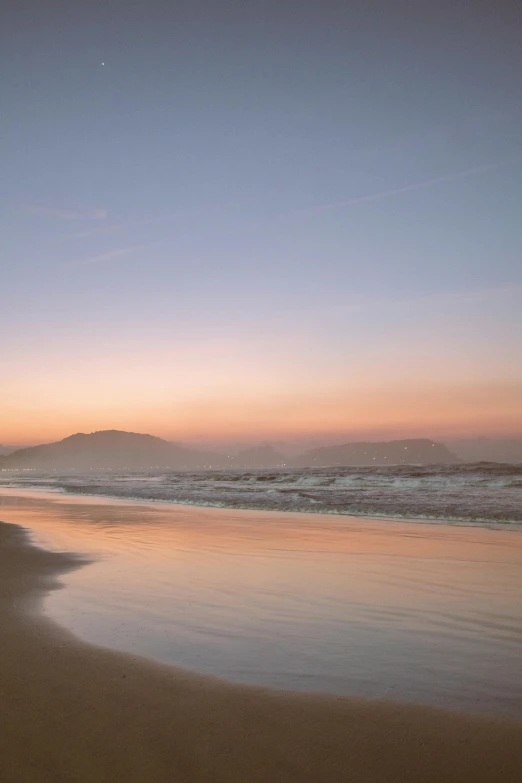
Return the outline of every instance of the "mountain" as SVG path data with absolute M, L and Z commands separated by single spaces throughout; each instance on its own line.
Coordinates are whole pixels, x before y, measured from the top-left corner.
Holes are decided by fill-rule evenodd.
M 213 452 L 194 449 L 150 435 L 113 430 L 107 430 L 88 434 L 78 433 L 57 442 L 18 450 L 0 458 L 0 468 L 5 469 L 33 469 L 41 471 L 58 470 L 62 471 L 117 470 L 137 471 L 162 469 L 183 470 L 221 469 L 232 467 L 251 469 L 273 469 L 287 465 L 298 467 L 381 465 L 408 463 L 423 463 L 427 464 L 460 462 L 459 458 L 443 445 L 427 439 L 401 440 L 379 443 L 370 442 L 352 443 L 336 446 L 316 448 L 289 460 L 272 446 L 266 444 L 243 450 L 233 458 Z
M 522 437 L 516 438 L 496 438 L 479 437 L 475 438 L 454 440 L 446 443 L 462 460 L 469 462 L 483 461 L 488 462 L 522 463 Z
M 80 471 L 104 469 L 123 470 L 147 470 L 160 468 L 178 470 L 189 469 L 193 470 L 214 467 L 224 467 L 230 463 L 226 457 L 208 452 L 191 449 L 178 444 L 171 443 L 155 436 L 114 430 L 106 430 L 89 434 L 79 433 L 68 437 L 58 442 L 17 450 L 4 458 L 3 468 L 30 468 L 44 471 L 51 470 L 76 470 Z
M 272 468 L 283 467 L 287 461 L 286 457 L 281 453 L 276 450 L 273 446 L 267 444 L 257 446 L 240 451 L 233 459 L 233 465 L 238 468 L 255 469 Z
M 337 446 L 316 448 L 291 460 L 294 467 L 322 467 L 405 464 L 417 464 L 458 463 L 460 459 L 443 445 L 428 439 L 410 439 L 408 440 L 397 440 L 386 442 L 355 442 Z

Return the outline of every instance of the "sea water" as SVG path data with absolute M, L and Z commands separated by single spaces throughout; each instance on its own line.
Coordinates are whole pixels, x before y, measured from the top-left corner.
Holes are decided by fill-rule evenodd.
M 0 488 L 0 520 L 26 526 L 34 542 L 51 550 L 86 554 L 91 562 L 61 577 L 64 589 L 51 592 L 44 602 L 45 613 L 86 641 L 239 682 L 373 699 L 391 699 L 522 717 L 522 538 L 521 531 L 337 516 L 197 507 Z
M 159 471 L 152 469 L 140 472 L 92 471 L 82 474 L 76 472 L 39 474 L 33 471 L 0 471 L 0 486 L 21 486 L 59 490 L 67 494 L 86 494 L 207 506 L 366 516 L 453 521 L 463 524 L 522 525 L 522 465 L 490 463 L 449 465 L 410 465 L 264 470 Z

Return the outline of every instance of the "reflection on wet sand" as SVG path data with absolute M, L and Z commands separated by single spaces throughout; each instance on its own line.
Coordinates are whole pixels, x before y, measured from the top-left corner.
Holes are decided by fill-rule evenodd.
M 50 549 L 93 554 L 94 562 L 63 577 L 67 589 L 54 592 L 45 603 L 49 614 L 87 640 L 238 681 L 298 689 L 391 698 L 522 716 L 522 686 L 518 677 L 522 648 L 522 537 L 519 532 L 308 515 L 174 506 L 3 489 L 0 495 L 0 519 L 30 528 L 36 541 Z

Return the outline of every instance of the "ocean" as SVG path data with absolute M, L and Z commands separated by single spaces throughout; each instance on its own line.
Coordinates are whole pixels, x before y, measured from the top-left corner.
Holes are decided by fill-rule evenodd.
M 191 472 L 177 472 L 150 470 L 138 474 L 113 471 L 93 471 L 87 474 L 61 473 L 39 474 L 32 471 L 0 471 L 0 486 L 23 487 L 57 490 L 63 493 L 219 507 L 423 520 L 485 525 L 522 525 L 522 464 L 474 463 L 453 465 L 402 465 L 379 467 L 352 467 L 267 470 L 230 470 Z

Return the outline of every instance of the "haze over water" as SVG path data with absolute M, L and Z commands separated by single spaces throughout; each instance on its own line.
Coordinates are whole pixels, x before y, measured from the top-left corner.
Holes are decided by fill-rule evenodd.
M 519 675 L 522 656 L 522 537 L 514 532 L 304 515 L 174 506 L 3 489 L 0 498 L 0 519 L 30 527 L 33 540 L 47 548 L 88 554 L 94 561 L 62 577 L 65 587 L 45 599 L 45 612 L 88 641 L 238 681 L 289 688 L 394 699 L 521 716 L 522 687 Z

